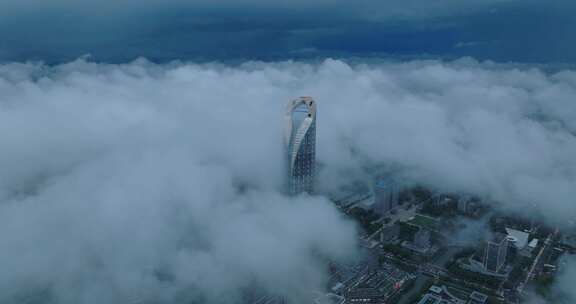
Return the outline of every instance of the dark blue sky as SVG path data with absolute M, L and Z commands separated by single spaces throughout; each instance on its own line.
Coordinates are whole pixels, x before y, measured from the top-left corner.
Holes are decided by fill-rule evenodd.
M 48 4 L 38 0 L 6 0 L 0 7 L 0 61 L 40 60 L 50 62 L 67 61 L 89 53 L 98 61 L 121 62 L 143 56 L 155 61 L 182 60 L 237 60 L 254 59 L 269 60 L 299 58 L 394 56 L 398 58 L 453 58 L 465 56 L 502 62 L 576 63 L 576 4 L 571 0 L 475 0 L 465 1 L 445 0 L 433 1 L 417 0 L 359 1 L 321 0 L 312 5 L 301 0 L 270 2 L 255 0 L 199 0 L 195 1 L 173 0 L 120 0 L 86 1 L 56 0 Z

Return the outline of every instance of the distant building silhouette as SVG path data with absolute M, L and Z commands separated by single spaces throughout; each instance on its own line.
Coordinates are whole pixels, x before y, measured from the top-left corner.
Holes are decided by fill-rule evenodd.
M 374 211 L 379 214 L 382 215 L 386 214 L 397 207 L 399 202 L 399 188 L 397 184 L 394 180 L 378 179 L 374 184 Z

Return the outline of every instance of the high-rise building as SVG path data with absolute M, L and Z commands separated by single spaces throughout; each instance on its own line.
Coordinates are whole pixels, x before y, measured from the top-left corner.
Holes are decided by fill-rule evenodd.
M 468 213 L 471 203 L 472 199 L 471 196 L 463 196 L 458 199 L 457 206 L 458 211 L 465 214 Z
M 314 190 L 315 177 L 316 129 L 316 102 L 310 97 L 300 97 L 289 102 L 285 115 L 286 124 L 285 143 L 287 154 L 287 187 L 290 194 L 295 195 L 304 192 L 311 194 Z
M 484 264 L 485 269 L 491 272 L 499 272 L 506 263 L 508 255 L 510 252 L 510 248 L 513 240 L 509 237 L 505 236 L 500 236 L 494 241 L 488 241 L 485 251 Z
M 468 270 L 481 273 L 487 275 L 503 278 L 507 277 L 510 273 L 511 268 L 508 266 L 514 257 L 514 242 L 513 238 L 501 233 L 496 233 L 492 241 L 484 241 L 475 254 L 471 258 L 467 259 L 467 263 L 461 263 L 460 266 Z
M 390 180 L 378 179 L 374 184 L 374 211 L 381 215 L 385 215 L 398 206 L 399 195 L 398 186 L 394 180 Z

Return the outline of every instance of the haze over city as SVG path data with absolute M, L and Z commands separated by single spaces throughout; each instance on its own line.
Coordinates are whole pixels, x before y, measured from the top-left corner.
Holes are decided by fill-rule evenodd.
M 277 1 L 132 1 L 6 0 L 0 7 L 0 303 L 400 303 L 521 303 L 574 303 L 576 274 L 576 74 L 575 5 L 567 0 L 543 2 L 530 0 L 440 1 Z

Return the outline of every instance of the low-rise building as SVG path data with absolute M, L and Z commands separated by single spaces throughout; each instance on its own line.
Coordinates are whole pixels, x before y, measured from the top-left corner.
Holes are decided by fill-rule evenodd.
M 408 282 L 415 279 L 414 275 L 404 271 L 391 264 L 384 264 L 376 269 L 369 270 L 359 275 L 356 280 L 347 286 L 344 293 L 345 303 L 382 303 L 380 304 L 392 303 L 393 299 L 400 293 Z
M 482 293 L 475 291 L 469 294 L 468 294 L 467 298 L 461 298 L 456 296 L 448 290 L 447 286 L 432 286 L 429 290 L 421 299 L 417 304 L 487 304 L 488 296 Z
M 505 228 L 507 235 L 511 238 L 511 242 L 515 249 L 517 253 L 523 256 L 530 257 L 533 249 L 528 245 L 532 244 L 529 241 L 530 237 L 530 233 L 528 232 L 518 230 L 509 228 Z
M 432 239 L 432 235 L 431 231 L 422 227 L 418 227 L 418 229 L 414 233 L 411 241 L 404 241 L 402 244 L 403 247 L 417 254 L 428 256 L 432 255 L 438 250 L 433 244 Z

